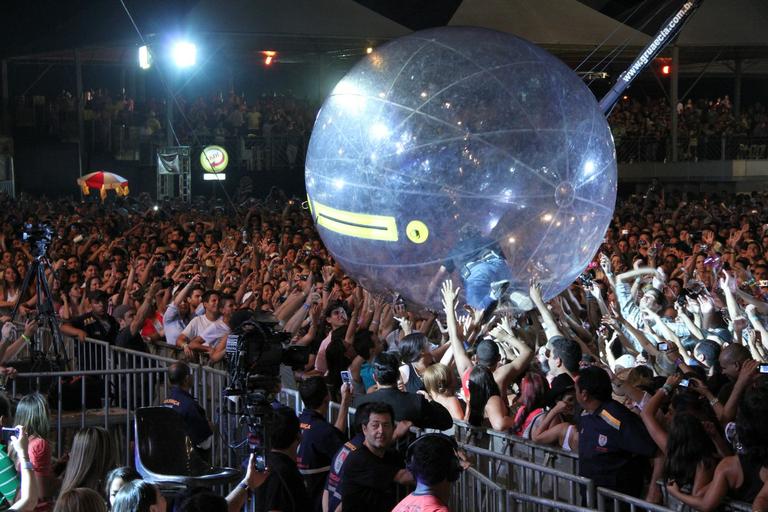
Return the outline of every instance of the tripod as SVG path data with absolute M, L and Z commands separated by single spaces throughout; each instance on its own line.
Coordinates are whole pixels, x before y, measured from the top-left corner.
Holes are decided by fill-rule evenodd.
M 51 294 L 46 277 L 46 268 L 52 271 L 49 259 L 45 255 L 47 247 L 39 241 L 35 248 L 34 258 L 23 280 L 18 298 L 11 313 L 11 322 L 15 319 L 23 297 L 23 292 L 28 290 L 30 283 L 35 279 L 37 320 L 39 326 L 48 326 L 52 337 L 52 341 L 50 349 L 52 353 L 50 357 L 43 351 L 38 335 L 30 341 L 30 351 L 33 371 L 43 367 L 43 363 L 48 361 L 49 365 L 47 371 L 57 371 L 66 370 L 68 360 Z

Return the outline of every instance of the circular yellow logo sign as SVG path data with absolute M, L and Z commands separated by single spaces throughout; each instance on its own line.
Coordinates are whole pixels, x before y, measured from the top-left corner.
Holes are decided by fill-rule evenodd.
M 216 172 L 216 173 L 224 171 L 228 164 L 228 155 L 225 149 L 219 146 L 208 146 L 203 149 L 200 156 L 200 162 L 204 171 L 211 173 Z

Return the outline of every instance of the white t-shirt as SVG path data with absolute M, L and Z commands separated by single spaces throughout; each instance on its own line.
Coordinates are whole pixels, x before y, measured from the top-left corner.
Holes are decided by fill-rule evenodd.
M 196 337 L 201 335 L 208 327 L 217 320 L 210 320 L 204 315 L 200 315 L 202 316 L 197 316 L 193 319 L 190 322 L 183 330 L 182 333 L 190 340 Z
M 210 324 L 200 335 L 204 339 L 204 344 L 213 348 L 217 345 L 220 339 L 230 333 L 230 328 L 221 317 L 219 319 Z

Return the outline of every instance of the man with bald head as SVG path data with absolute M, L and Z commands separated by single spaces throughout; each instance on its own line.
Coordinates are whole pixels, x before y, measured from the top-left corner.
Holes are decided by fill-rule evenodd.
M 718 361 L 723 375 L 727 376 L 728 382 L 722 386 L 718 394 L 718 398 L 721 403 L 725 404 L 729 397 L 744 363 L 752 359 L 749 349 L 744 345 L 733 343 L 722 349 Z

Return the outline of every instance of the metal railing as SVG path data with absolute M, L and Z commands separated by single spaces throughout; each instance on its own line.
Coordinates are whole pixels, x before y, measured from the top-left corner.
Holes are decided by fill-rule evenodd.
M 115 432 L 114 427 L 125 427 L 125 431 L 117 432 L 118 436 L 124 438 L 125 453 L 121 451 L 119 458 L 129 463 L 132 455 L 130 448 L 133 415 L 136 408 L 126 407 L 112 407 L 110 390 L 113 379 L 123 380 L 126 384 L 124 390 L 128 405 L 134 402 L 130 398 L 136 382 L 146 382 L 145 376 L 159 372 L 165 374 L 166 368 L 152 368 L 150 369 L 118 369 L 87 371 L 35 372 L 18 373 L 11 383 L 11 396 L 17 396 L 17 390 L 25 380 L 30 380 L 33 387 L 42 391 L 55 392 L 55 407 L 51 408 L 58 442 L 56 442 L 57 455 L 61 456 L 64 451 L 64 430 L 70 428 L 83 428 L 87 426 L 102 425 L 107 429 Z M 79 387 L 79 397 L 82 404 L 86 402 L 87 385 L 89 378 L 97 378 L 103 380 L 100 388 L 104 391 L 100 398 L 102 405 L 100 409 L 87 409 L 83 407 L 78 411 L 67 411 L 64 406 L 65 382 L 68 383 L 75 379 L 75 388 Z M 122 448 L 123 442 L 117 445 Z
M 129 463 L 132 456 L 130 445 L 133 430 L 131 425 L 136 408 L 162 404 L 171 386 L 167 378 L 167 367 L 179 359 L 116 347 L 103 341 L 87 338 L 83 343 L 65 336 L 64 346 L 71 359 L 72 371 L 46 371 L 45 367 L 20 371 L 15 378 L 7 383 L 11 396 L 15 399 L 32 390 L 38 390 L 53 396 L 51 401 L 53 428 L 58 438 L 57 451 L 59 455 L 66 450 L 64 430 L 92 425 L 100 425 L 113 430 L 120 439 L 121 459 Z M 240 412 L 225 401 L 224 392 L 228 377 L 226 372 L 201 364 L 190 364 L 193 380 L 192 394 L 206 411 L 215 418 L 213 446 L 211 451 L 212 465 L 231 465 L 238 456 L 231 448 L 246 436 L 237 418 Z M 50 335 L 41 328 L 38 340 L 41 348 L 46 352 L 50 345 Z M 28 357 L 30 352 L 26 348 L 21 357 Z M 96 402 L 100 407 L 85 407 Z M 91 382 L 98 382 L 98 397 L 95 385 Z M 71 407 L 74 400 L 76 407 Z
M 760 160 L 768 158 L 768 137 L 756 137 L 713 134 L 689 137 L 681 135 L 678 139 L 677 148 L 677 155 L 678 161 L 724 160 Z M 620 136 L 615 139 L 616 146 L 617 162 L 656 162 L 671 161 L 672 155 L 672 148 L 671 137 L 664 138 L 650 137 L 636 137 Z
M 658 505 L 624 494 L 608 489 L 599 486 L 596 491 L 597 495 L 598 511 L 629 512 L 643 511 L 656 512 L 674 512 L 673 509 Z
M 550 498 L 555 501 L 578 505 L 585 503 L 587 507 L 595 508 L 595 494 L 594 483 L 589 478 L 583 477 L 509 456 L 500 454 L 481 448 L 466 444 L 459 445 L 465 451 L 474 468 L 492 481 L 509 490 L 522 492 L 529 495 Z
M 488 434 L 490 438 L 490 450 L 518 458 L 578 475 L 579 467 L 578 453 L 566 451 L 558 447 L 536 443 L 530 440 L 507 433 L 488 429 Z
M 584 512 L 592 511 L 593 509 L 556 501 L 546 498 L 532 496 L 514 491 L 507 491 L 507 510 L 522 510 L 541 509 L 549 511 Z
M 462 473 L 458 481 L 454 485 L 451 495 L 450 510 L 465 511 L 503 512 L 510 510 L 507 504 L 507 491 L 502 487 L 473 468 L 469 468 Z

